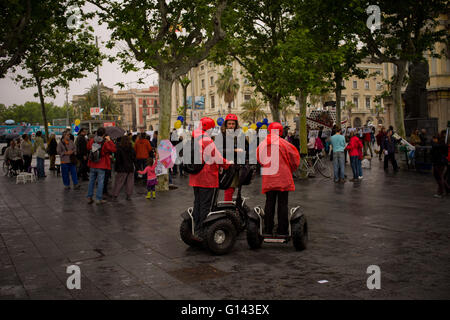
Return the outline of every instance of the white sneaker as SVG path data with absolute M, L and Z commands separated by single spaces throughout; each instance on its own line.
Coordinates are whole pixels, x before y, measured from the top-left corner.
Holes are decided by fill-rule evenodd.
M 358 179 L 362 180 L 363 178 L 363 176 L 359 176 Z

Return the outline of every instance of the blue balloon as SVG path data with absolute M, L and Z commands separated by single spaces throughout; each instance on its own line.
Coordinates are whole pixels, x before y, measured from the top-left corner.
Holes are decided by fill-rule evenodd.
M 184 120 L 183 116 L 179 116 L 178 115 L 177 120 L 180 120 L 182 123 Z
M 257 124 L 257 128 L 260 128 L 263 124 L 261 122 L 257 122 L 256 126 Z
M 77 133 L 78 132 L 80 128 L 77 126 L 76 125 L 74 131 Z
M 223 126 L 222 125 L 224 121 L 225 120 L 221 117 L 217 119 L 217 123 L 219 126 Z
M 266 118 L 263 119 L 263 124 L 269 125 L 268 124 L 268 119 Z

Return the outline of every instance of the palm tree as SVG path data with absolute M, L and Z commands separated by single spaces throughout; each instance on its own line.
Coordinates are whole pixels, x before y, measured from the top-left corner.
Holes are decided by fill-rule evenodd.
M 221 73 L 216 81 L 217 89 L 218 94 L 220 98 L 224 97 L 224 101 L 228 104 L 228 109 L 231 113 L 231 104 L 236 96 L 240 87 L 238 80 L 233 77 L 233 70 L 231 66 L 226 66 L 223 71 L 223 73 Z
M 265 112 L 263 110 L 264 107 L 262 103 L 257 101 L 255 98 L 253 98 L 243 103 L 242 104 L 241 106 L 244 111 L 240 114 L 241 118 L 245 121 L 251 122 L 252 123 L 256 123 L 256 119 L 261 119 L 266 117 L 267 116 Z
M 371 111 L 372 114 L 375 115 L 375 116 L 377 120 L 377 124 L 378 124 L 381 117 L 380 118 L 380 114 L 384 113 L 385 111 L 384 107 L 380 104 L 376 104 L 372 110 Z
M 283 98 L 280 102 L 280 110 L 283 117 L 284 122 L 286 122 L 288 117 L 296 114 L 292 107 L 295 104 L 291 99 L 287 98 Z
M 92 85 L 86 92 L 83 99 L 80 100 L 75 103 L 75 106 L 78 107 L 80 114 L 81 112 L 82 119 L 91 119 L 90 108 L 98 107 L 98 100 L 97 85 Z M 103 92 L 101 92 L 101 107 L 103 110 L 102 115 L 107 117 L 108 116 L 116 116 L 121 114 L 122 112 L 119 107 L 113 100 L 111 96 L 107 95 Z

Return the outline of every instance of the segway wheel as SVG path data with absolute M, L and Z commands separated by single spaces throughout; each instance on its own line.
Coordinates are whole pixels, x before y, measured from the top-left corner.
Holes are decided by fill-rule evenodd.
M 202 243 L 198 241 L 193 239 L 192 230 L 192 222 L 189 220 L 183 220 L 180 227 L 180 235 L 183 242 L 192 247 L 201 247 Z
M 247 240 L 248 244 L 251 249 L 256 249 L 260 248 L 264 239 L 263 238 L 259 233 L 259 227 L 256 221 L 249 219 L 248 218 L 247 231 Z
M 292 234 L 292 236 L 293 244 L 296 250 L 299 251 L 306 249 L 308 241 L 308 229 L 307 222 L 305 216 L 303 216 L 298 220 L 291 224 Z
M 234 245 L 236 240 L 236 229 L 233 223 L 228 219 L 221 219 L 208 226 L 206 232 L 206 239 L 207 245 L 210 251 L 218 255 L 222 255 L 230 252 Z

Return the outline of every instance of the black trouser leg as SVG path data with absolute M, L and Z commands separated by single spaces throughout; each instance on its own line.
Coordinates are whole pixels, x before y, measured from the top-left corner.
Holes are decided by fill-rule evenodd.
M 384 155 L 384 170 L 388 170 L 388 162 L 390 157 L 389 153 L 388 155 Z
M 264 221 L 265 228 L 264 229 L 264 233 L 271 234 L 273 233 L 274 225 L 274 221 L 275 209 L 277 198 L 277 191 L 270 191 L 266 192 L 266 198 Z
M 194 213 L 193 211 L 195 226 L 195 230 L 196 234 L 201 227 L 201 225 L 206 218 L 211 208 L 211 204 L 213 197 L 215 188 L 208 188 L 194 187 L 194 193 L 195 198 L 194 203 Z M 197 192 L 195 190 L 196 188 Z
M 288 233 L 288 228 L 289 224 L 288 217 L 288 196 L 289 192 L 288 191 L 284 191 L 284 192 L 279 191 L 277 192 L 278 200 L 278 211 L 277 209 L 278 217 L 278 224 L 277 233 L 281 235 L 287 235 Z
M 25 155 L 23 156 L 24 162 L 23 170 L 25 171 L 29 170 L 28 169 L 31 165 L 32 160 L 32 156 Z

